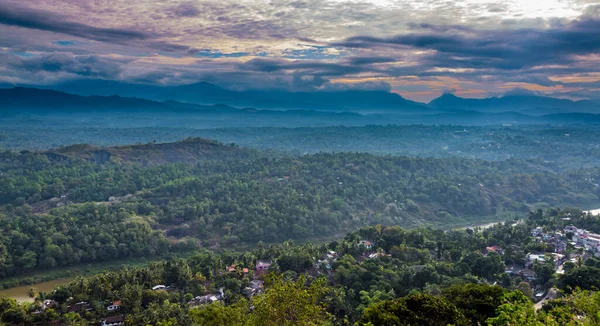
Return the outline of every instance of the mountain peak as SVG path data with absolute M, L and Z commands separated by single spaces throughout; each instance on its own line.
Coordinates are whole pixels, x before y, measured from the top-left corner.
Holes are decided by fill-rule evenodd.
M 440 96 L 436 98 L 429 102 L 429 105 L 436 106 L 442 106 L 456 103 L 457 101 L 466 100 L 451 93 L 445 93 Z

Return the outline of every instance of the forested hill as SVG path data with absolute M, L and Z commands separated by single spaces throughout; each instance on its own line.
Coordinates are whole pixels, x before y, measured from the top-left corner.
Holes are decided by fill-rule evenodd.
M 99 147 L 85 144 L 73 145 L 43 152 L 51 160 L 76 159 L 82 159 L 97 163 L 136 163 L 146 165 L 155 165 L 173 163 L 196 163 L 203 160 L 212 159 L 237 159 L 248 158 L 254 151 L 238 147 L 233 144 L 226 145 L 213 140 L 198 138 L 189 138 L 181 141 L 170 143 L 159 143 L 153 142 L 144 144 L 110 147 Z
M 297 156 L 255 152 L 198 139 L 193 139 L 171 144 L 151 144 L 100 149 L 82 145 L 45 152 L 0 152 L 0 218 L 4 226 L 0 234 L 0 277 L 22 273 L 33 269 L 154 254 L 177 248 L 227 246 L 263 241 L 269 242 L 339 235 L 362 226 L 380 223 L 410 227 L 429 225 L 446 227 L 484 220 L 504 218 L 507 214 L 528 212 L 531 208 L 565 205 L 595 205 L 600 202 L 597 181 L 600 177 L 598 168 L 559 172 L 542 162 L 513 160 L 494 162 L 454 158 L 414 158 L 352 153 L 325 153 Z M 109 153 L 110 159 L 96 160 L 99 150 Z

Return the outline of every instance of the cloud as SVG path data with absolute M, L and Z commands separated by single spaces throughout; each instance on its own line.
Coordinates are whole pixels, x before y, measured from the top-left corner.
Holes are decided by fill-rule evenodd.
M 90 40 L 103 42 L 113 44 L 119 44 L 131 46 L 136 46 L 142 49 L 151 49 L 155 51 L 172 52 L 185 52 L 189 50 L 189 46 L 158 40 L 159 35 L 138 30 L 132 29 L 96 27 L 82 23 L 68 21 L 70 19 L 62 15 L 47 11 L 26 8 L 14 5 L 0 3 L 0 24 L 3 25 L 19 27 L 69 35 Z M 70 46 L 76 44 L 72 41 L 57 41 L 55 44 L 63 46 Z
M 536 91 L 520 88 L 514 88 L 504 93 L 504 96 L 546 96 L 545 92 Z
M 235 89 L 257 89 L 330 90 L 347 88 L 389 90 L 432 96 L 450 89 L 460 95 L 498 93 L 514 87 L 526 87 L 566 93 L 590 94 L 600 88 L 593 78 L 578 79 L 569 77 L 600 71 L 600 0 L 547 0 L 540 2 L 473 0 L 450 1 L 428 0 L 419 1 L 293 0 L 264 1 L 252 0 L 94 1 L 0 0 L 0 61 L 0 76 L 45 83 L 66 78 L 110 78 L 147 83 L 180 84 L 204 80 Z M 14 63 L 5 64 L 9 56 Z
M 399 57 L 377 56 L 372 56 L 366 57 L 362 56 L 359 56 L 355 57 L 349 57 L 345 59 L 345 62 L 352 65 L 367 65 L 381 63 L 387 63 L 399 61 Z
M 298 60 L 270 59 L 257 58 L 248 61 L 238 66 L 240 70 L 262 72 L 300 72 L 304 75 L 327 77 L 342 76 L 370 71 L 375 71 L 375 68 L 371 68 L 363 66 L 334 62 L 325 62 L 317 60 Z
M 366 81 L 368 82 L 348 83 L 329 83 L 325 84 L 323 90 L 330 91 L 345 91 L 352 90 L 373 91 L 377 91 L 390 92 L 392 89 L 391 85 L 387 82 L 381 81 Z
M 53 43 L 61 46 L 71 46 L 76 44 L 75 42 L 71 41 L 65 41 L 59 40 L 61 41 L 57 41 Z
M 83 77 L 113 79 L 118 78 L 121 72 L 121 65 L 125 62 L 121 61 L 113 61 L 105 59 L 95 55 L 82 55 L 76 56 L 70 53 L 52 53 L 47 55 L 20 57 L 22 56 L 6 55 L 0 56 L 0 63 L 8 69 L 11 69 L 14 75 L 19 75 L 20 73 L 35 74 L 47 73 L 60 74 L 68 74 Z
M 200 11 L 198 7 L 191 2 L 187 2 L 189 3 L 183 3 L 171 9 L 170 11 L 174 16 L 179 17 L 195 17 L 199 16 L 201 12 Z
M 242 52 L 224 53 L 217 50 L 205 49 L 203 50 L 198 50 L 193 52 L 193 55 L 197 57 L 214 58 L 232 57 L 233 58 L 249 56 L 251 54 L 248 52 Z
M 151 38 L 148 34 L 138 31 L 125 29 L 111 28 L 101 28 L 79 23 L 66 21 L 65 18 L 53 13 L 45 11 L 31 9 L 0 3 L 0 24 L 8 25 L 41 30 L 65 34 L 93 40 L 107 42 L 124 42 L 134 40 L 141 40 Z
M 454 28 L 426 26 L 431 32 L 402 34 L 387 38 L 382 38 L 370 36 L 355 36 L 330 45 L 334 46 L 375 50 L 388 48 L 397 49 L 406 49 L 431 50 L 430 54 L 423 56 L 422 61 L 431 67 L 491 69 L 513 70 L 548 64 L 568 64 L 576 60 L 571 56 L 597 53 L 600 49 L 600 19 L 581 19 L 564 26 L 544 30 L 540 29 L 494 30 L 469 30 L 463 32 Z

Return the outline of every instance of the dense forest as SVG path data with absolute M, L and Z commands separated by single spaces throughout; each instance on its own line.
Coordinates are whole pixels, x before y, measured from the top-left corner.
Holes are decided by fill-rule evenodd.
M 37 269 L 122 258 L 159 255 L 168 251 L 188 248 L 229 246 L 240 243 L 279 242 L 290 239 L 301 240 L 342 234 L 365 225 L 400 225 L 405 227 L 462 225 L 484 219 L 500 219 L 515 213 L 524 213 L 535 207 L 567 205 L 590 205 L 598 203 L 597 169 L 584 169 L 561 172 L 542 162 L 515 160 L 492 162 L 454 158 L 412 158 L 353 153 L 324 153 L 297 156 L 254 151 L 201 139 L 190 139 L 177 143 L 100 148 L 84 145 L 71 146 L 44 152 L 0 152 L 2 174 L 0 178 L 1 218 L 5 226 L 0 234 L 1 277 L 6 277 Z
M 21 150 L 47 149 L 67 145 L 86 143 L 104 146 L 124 145 L 153 142 L 173 142 L 190 136 L 216 139 L 224 143 L 235 143 L 241 146 L 265 150 L 274 150 L 299 154 L 326 152 L 365 152 L 377 155 L 411 156 L 444 158 L 453 157 L 473 158 L 496 161 L 510 159 L 536 159 L 546 161 L 563 168 L 597 167 L 600 157 L 598 125 L 579 125 L 549 126 L 545 125 L 471 126 L 443 125 L 430 126 L 422 125 L 375 125 L 351 127 L 347 126 L 283 128 L 251 126 L 242 128 L 231 126 L 217 128 L 213 126 L 203 129 L 197 125 L 185 127 L 178 121 L 177 125 L 161 126 L 164 120 L 170 121 L 168 117 L 163 116 L 159 119 L 143 119 L 139 117 L 132 117 L 70 119 L 66 117 L 42 117 L 15 121 L 8 119 L 0 120 L 0 144 L 2 148 Z
M 344 238 L 319 245 L 308 243 L 297 246 L 290 240 L 280 245 L 267 245 L 260 242 L 252 251 L 226 251 L 219 253 L 205 250 L 187 259 L 174 259 L 152 263 L 147 267 L 131 268 L 78 279 L 49 293 L 39 293 L 33 288 L 29 294 L 36 299 L 34 303 L 17 304 L 13 299 L 0 298 L 0 320 L 9 325 L 54 323 L 68 325 L 85 325 L 117 318 L 129 325 L 462 325 L 596 325 L 600 309 L 598 292 L 600 260 L 576 247 L 567 247 L 562 254 L 579 259 L 578 263 L 564 262 L 564 273 L 554 273 L 555 261 L 534 262 L 532 268 L 536 275 L 533 280 L 509 272 L 516 266 L 526 264 L 526 253 L 536 252 L 551 258 L 555 250 L 547 240 L 532 235 L 531 230 L 539 227 L 549 235 L 568 226 L 600 228 L 599 220 L 576 209 L 551 210 L 530 212 L 524 218 L 482 229 L 444 231 L 431 228 L 403 229 L 399 227 L 377 225 L 346 234 Z M 539 301 L 536 291 L 548 293 L 543 306 L 534 305 L 533 300 Z M 263 262 L 269 262 L 268 270 L 262 272 L 259 268 Z

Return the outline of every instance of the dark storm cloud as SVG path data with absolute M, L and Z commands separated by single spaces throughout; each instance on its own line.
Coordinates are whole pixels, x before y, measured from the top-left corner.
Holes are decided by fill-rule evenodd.
M 372 56 L 370 57 L 352 57 L 348 58 L 345 60 L 348 64 L 355 65 L 366 65 L 380 63 L 387 63 L 399 61 L 397 57 L 376 56 Z
M 155 40 L 159 35 L 136 30 L 115 28 L 101 28 L 88 25 L 82 23 L 70 22 L 64 17 L 51 12 L 6 5 L 0 2 L 0 25 L 6 25 L 51 32 L 74 36 L 86 39 L 116 44 L 131 45 L 163 52 L 184 52 L 189 50 L 189 46 L 184 46 L 168 42 Z M 65 43 L 56 43 L 59 45 L 74 45 L 71 41 L 69 44 Z
M 0 24 L 41 30 L 65 34 L 93 40 L 107 42 L 123 42 L 133 40 L 142 40 L 150 38 L 148 34 L 139 31 L 113 28 L 100 28 L 80 23 L 65 21 L 64 17 L 61 17 L 51 12 L 18 7 L 0 3 Z
M 435 32 L 439 32 L 460 31 L 473 31 L 470 27 L 458 25 L 438 25 L 427 23 L 411 23 L 407 25 L 409 26 L 409 28 L 413 30 L 430 30 Z
M 577 20 L 569 24 L 545 30 L 536 29 L 461 31 L 455 28 L 442 27 L 436 28 L 429 25 L 423 26 L 430 32 L 397 35 L 389 38 L 381 38 L 369 36 L 356 36 L 334 44 L 334 46 L 367 49 L 402 48 L 413 48 L 421 50 L 435 50 L 434 53 L 424 56 L 423 63 L 435 67 L 464 68 L 474 68 L 479 69 L 486 68 L 512 70 L 540 65 L 557 64 L 567 64 L 573 61 L 572 55 L 586 55 L 600 52 L 600 19 L 593 18 Z
M 0 58 L 0 64 L 6 68 L 11 70 L 14 74 L 25 73 L 31 74 L 47 72 L 54 73 L 65 73 L 72 74 L 84 77 L 105 78 L 118 78 L 121 72 L 121 65 L 126 62 L 122 60 L 108 60 L 95 55 L 82 55 L 76 56 L 70 53 L 53 53 L 40 56 L 24 56 L 4 54 Z

